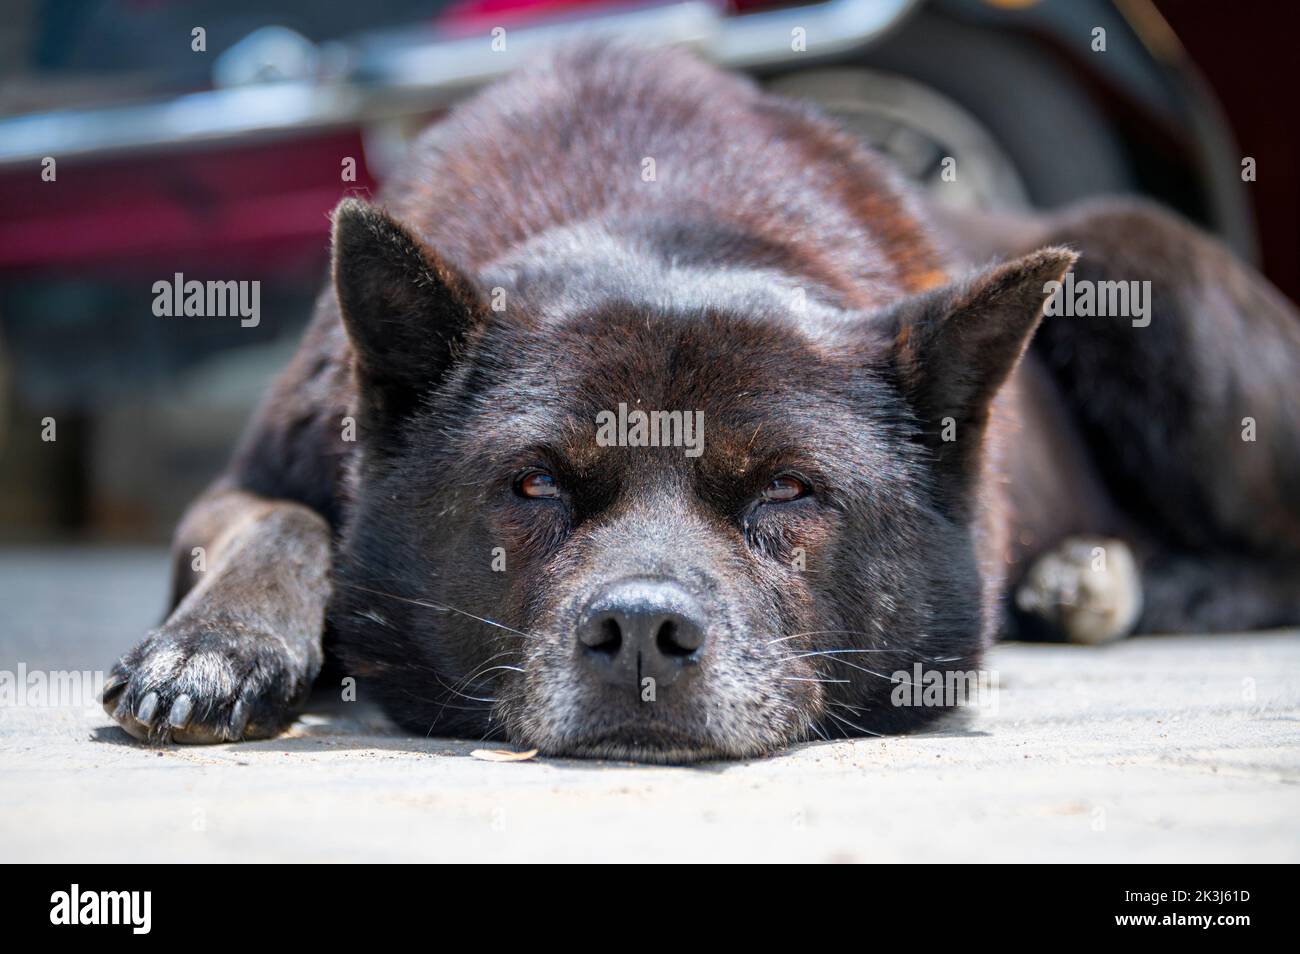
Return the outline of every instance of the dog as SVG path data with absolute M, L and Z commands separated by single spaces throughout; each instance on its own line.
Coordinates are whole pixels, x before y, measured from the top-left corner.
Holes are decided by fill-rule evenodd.
M 1174 215 L 1133 200 L 1097 202 L 1029 220 L 948 220 L 928 209 L 876 154 L 820 114 L 677 52 L 604 45 L 577 47 L 489 87 L 430 128 L 374 205 L 349 197 L 334 211 L 332 275 L 296 356 L 272 386 L 226 472 L 185 515 L 176 534 L 173 607 L 163 624 L 117 663 L 103 692 L 105 710 L 139 740 L 208 743 L 273 736 L 291 723 L 324 665 L 413 733 L 503 740 L 550 755 L 676 762 L 765 756 L 802 741 L 912 731 L 953 709 L 947 692 L 920 706 L 898 688 L 978 671 L 984 651 L 1001 635 L 1101 644 L 1136 631 L 1216 631 L 1300 623 L 1300 316 L 1266 281 Z

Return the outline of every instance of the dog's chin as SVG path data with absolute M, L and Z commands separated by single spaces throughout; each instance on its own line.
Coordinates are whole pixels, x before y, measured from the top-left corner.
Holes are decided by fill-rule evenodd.
M 536 747 L 541 754 L 552 757 L 603 760 L 669 765 L 678 765 L 765 757 L 774 754 L 776 748 L 753 745 L 730 745 L 714 739 L 699 739 L 686 734 L 658 729 L 652 732 L 631 727 L 563 738 L 553 738 L 529 742 L 527 747 Z

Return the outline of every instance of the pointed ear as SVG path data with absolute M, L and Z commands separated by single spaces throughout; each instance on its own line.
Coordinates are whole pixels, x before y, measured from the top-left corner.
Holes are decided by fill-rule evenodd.
M 1060 281 L 1078 257 L 1066 248 L 1046 248 L 1014 261 L 985 269 L 968 278 L 902 302 L 893 310 L 891 359 L 901 390 L 920 420 L 923 441 L 933 452 L 941 471 L 961 482 L 972 474 L 980 450 L 992 400 L 1017 364 L 1041 318 L 1044 304 L 1053 289 L 1047 283 Z
M 413 410 L 422 396 L 438 384 L 452 363 L 467 332 L 483 315 L 479 295 L 467 279 L 439 258 L 385 212 L 356 199 L 344 199 L 333 215 L 333 280 L 343 322 L 352 347 L 363 411 L 390 425 Z

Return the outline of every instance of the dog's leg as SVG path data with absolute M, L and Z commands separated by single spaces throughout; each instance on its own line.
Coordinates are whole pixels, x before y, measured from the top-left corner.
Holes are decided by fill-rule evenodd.
M 235 489 L 215 489 L 191 506 L 177 533 L 175 551 L 177 571 L 174 608 L 164 623 L 117 663 L 104 689 L 104 707 L 133 737 L 150 740 L 207 743 L 270 736 L 286 727 L 305 698 L 322 664 L 322 630 L 329 589 L 330 531 L 324 518 L 300 504 L 266 499 Z
M 1116 201 L 1085 206 L 1041 222 L 1031 244 L 1069 245 L 1080 253 L 1074 279 L 1099 291 L 1106 282 L 1150 282 L 1144 313 L 1089 317 L 1047 316 L 1032 345 L 1065 397 L 1110 494 L 1132 527 L 1127 542 L 1136 558 L 1099 573 L 1091 568 L 1093 546 L 1068 539 L 1037 559 L 1018 588 L 1013 602 L 1059 637 L 1090 642 L 1123 636 L 1127 631 L 1211 631 L 1300 623 L 1300 430 L 1300 313 L 1264 279 L 1232 258 L 1225 249 L 1170 214 L 1143 204 Z
M 1162 633 L 1199 632 L 1228 632 L 1291 626 L 1300 622 L 1300 563 L 1246 557 L 1164 552 L 1147 559 L 1143 571 L 1144 608 L 1138 625 L 1143 632 Z
M 1098 645 L 1135 633 L 1229 632 L 1294 625 L 1300 618 L 1300 565 L 1274 560 L 1210 554 L 1181 554 L 1163 550 L 1138 558 L 1125 542 L 1115 539 L 1070 537 L 1034 560 L 1013 593 L 1011 627 L 1018 636 Z

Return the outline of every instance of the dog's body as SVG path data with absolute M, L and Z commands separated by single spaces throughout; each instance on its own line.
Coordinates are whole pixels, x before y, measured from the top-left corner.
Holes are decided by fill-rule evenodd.
M 404 725 L 419 732 L 499 736 L 549 752 L 672 760 L 761 754 L 810 736 L 905 730 L 944 710 L 892 702 L 896 671 L 969 672 L 1001 630 L 1096 642 L 1133 631 L 1244 628 L 1300 622 L 1300 320 L 1277 292 L 1185 225 L 1141 205 L 1107 204 L 994 231 L 935 227 L 876 157 L 822 118 L 677 54 L 588 47 L 497 85 L 430 130 L 384 197 L 384 212 L 350 201 L 335 214 L 335 273 L 298 355 L 273 388 L 227 474 L 187 515 L 177 535 L 177 605 L 165 624 L 119 663 L 104 704 L 139 738 L 216 741 L 274 733 L 290 721 L 329 654 Z M 1076 281 L 1151 281 L 1149 324 L 1123 317 L 1046 319 L 1025 359 L 1047 292 L 1074 263 Z M 662 446 L 605 446 L 597 426 L 620 407 L 700 415 L 703 453 Z M 1007 261 L 961 279 L 961 254 Z

